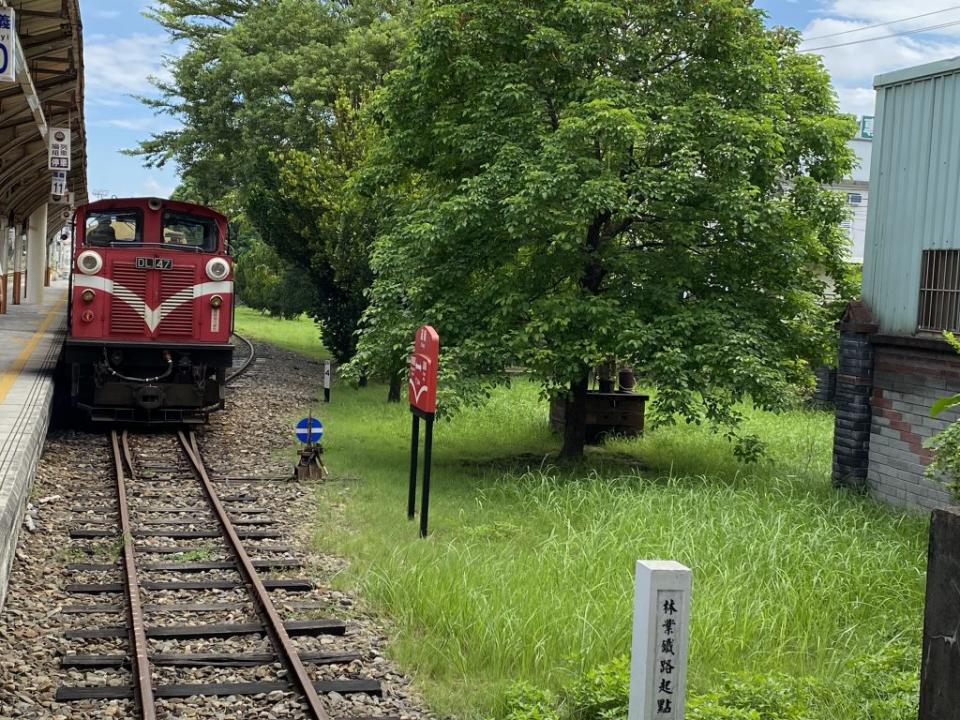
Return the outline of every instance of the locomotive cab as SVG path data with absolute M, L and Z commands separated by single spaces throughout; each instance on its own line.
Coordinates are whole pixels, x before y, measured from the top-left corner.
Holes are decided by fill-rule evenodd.
M 70 403 L 92 420 L 158 423 L 197 423 L 206 421 L 209 412 L 223 408 L 225 373 L 232 363 L 233 295 L 232 266 L 227 247 L 227 218 L 201 205 L 151 198 L 103 200 L 80 207 L 76 213 L 65 360 L 70 370 Z

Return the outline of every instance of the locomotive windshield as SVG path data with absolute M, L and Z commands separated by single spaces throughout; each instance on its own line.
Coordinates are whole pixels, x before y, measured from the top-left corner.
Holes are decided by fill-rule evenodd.
M 217 246 L 217 225 L 213 219 L 179 213 L 167 210 L 163 215 L 163 224 L 162 233 L 164 245 L 183 246 L 199 249 L 208 252 L 214 251 Z
M 107 246 L 126 243 L 135 244 L 142 242 L 142 235 L 143 217 L 141 211 L 134 209 L 129 210 L 112 210 L 87 213 L 85 237 L 87 244 L 97 246 Z
M 158 243 L 170 249 L 180 249 L 207 252 L 217 251 L 219 237 L 217 224 L 214 219 L 188 213 L 165 210 L 161 217 L 160 236 L 156 237 L 157 227 L 152 221 L 145 231 L 143 210 L 132 208 L 91 211 L 86 214 L 85 239 L 87 246 L 118 247 Z

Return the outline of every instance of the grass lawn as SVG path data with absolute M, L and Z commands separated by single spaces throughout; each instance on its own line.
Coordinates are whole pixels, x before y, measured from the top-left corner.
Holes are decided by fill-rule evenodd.
M 235 318 L 235 331 L 239 334 L 251 339 L 267 342 L 314 359 L 327 359 L 331 356 L 322 345 L 318 328 L 312 319 L 304 315 L 296 319 L 290 320 L 275 318 L 244 306 L 236 307 Z
M 637 558 L 672 558 L 694 570 L 690 690 L 707 691 L 722 672 L 741 671 L 841 679 L 856 659 L 900 640 L 919 648 L 922 620 L 927 521 L 830 488 L 831 414 L 799 410 L 778 416 L 750 409 L 747 425 L 769 444 L 769 457 L 755 466 L 737 464 L 726 441 L 699 427 L 667 428 L 591 451 L 585 462 L 558 466 L 550 455 L 560 444 L 546 425 L 547 408 L 534 385 L 521 381 L 494 395 L 490 404 L 437 424 L 429 540 L 421 541 L 405 516 L 410 417 L 405 405 L 386 405 L 386 388 L 337 389 L 325 411 L 327 465 L 336 476 L 356 476 L 360 481 L 331 482 L 318 490 L 325 509 L 318 523 L 318 544 L 353 559 L 340 583 L 358 589 L 367 605 L 393 622 L 393 656 L 416 677 L 436 711 L 476 719 L 499 711 L 506 690 L 518 679 L 549 689 L 630 650 L 633 564 Z M 822 699 L 815 718 L 858 718 L 855 702 L 841 692 Z

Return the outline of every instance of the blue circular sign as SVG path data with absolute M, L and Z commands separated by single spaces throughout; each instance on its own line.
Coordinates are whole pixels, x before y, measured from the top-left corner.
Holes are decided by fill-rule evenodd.
M 318 442 L 322 439 L 324 432 L 322 422 L 317 418 L 304 418 L 296 424 L 295 430 L 297 439 L 302 443 L 314 443 Z

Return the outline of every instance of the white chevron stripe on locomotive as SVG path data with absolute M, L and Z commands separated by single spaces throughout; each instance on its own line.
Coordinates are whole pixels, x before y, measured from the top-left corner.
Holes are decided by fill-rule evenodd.
M 149 330 L 153 332 L 166 317 L 183 304 L 196 298 L 214 294 L 233 294 L 233 281 L 207 282 L 185 288 L 164 301 L 156 308 L 149 307 L 146 302 L 132 291 L 108 278 L 73 274 L 73 286 L 81 288 L 89 288 L 111 294 L 123 301 L 143 319 Z

